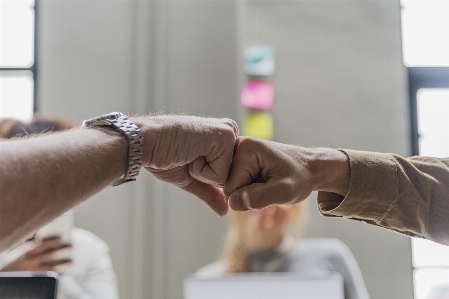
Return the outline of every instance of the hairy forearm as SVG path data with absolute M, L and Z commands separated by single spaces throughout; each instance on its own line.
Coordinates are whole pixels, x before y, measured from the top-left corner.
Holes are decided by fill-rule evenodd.
M 41 137 L 31 138 L 23 140 L 5 141 L 0 143 L 0 251 L 4 250 L 25 237 L 47 222 L 98 192 L 109 185 L 124 173 L 126 166 L 126 159 L 127 144 L 124 138 L 93 129 L 75 130 L 68 132 L 51 134 Z
M 128 160 L 128 141 L 119 133 L 94 129 L 86 129 L 60 133 L 23 140 L 5 141 L 0 143 L 0 251 L 4 250 L 36 230 L 41 226 L 111 184 L 126 172 Z M 229 119 L 217 119 L 188 116 L 161 116 L 132 117 L 131 121 L 139 127 L 143 137 L 143 144 L 141 165 L 157 177 L 195 195 L 204 201 L 219 215 L 224 215 L 227 211 L 227 205 L 222 191 L 216 187 L 224 184 L 227 178 L 238 130 L 236 123 Z

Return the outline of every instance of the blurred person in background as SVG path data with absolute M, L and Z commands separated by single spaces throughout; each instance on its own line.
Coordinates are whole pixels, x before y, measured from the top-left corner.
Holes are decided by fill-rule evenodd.
M 255 272 L 298 272 L 316 274 L 332 271 L 339 272 L 343 276 L 345 296 L 346 299 L 369 299 L 362 275 L 356 261 L 349 248 L 341 240 L 330 238 L 300 238 L 301 232 L 304 225 L 305 204 L 296 205 L 273 205 L 261 210 L 252 210 L 245 212 L 232 212 L 230 216 L 230 224 L 226 238 L 222 259 L 206 266 L 197 271 L 196 275 L 201 278 L 213 277 L 238 273 Z
M 73 227 L 74 219 L 73 213 L 66 213 L 42 228 L 27 241 L 12 249 L 0 255 L 0 271 L 54 271 L 60 274 L 58 286 L 58 298 L 67 299 L 98 299 L 102 298 L 115 299 L 119 298 L 116 277 L 109 254 L 109 247 L 104 241 L 90 232 L 79 228 Z M 66 130 L 74 128 L 74 123 L 65 118 L 53 115 L 37 116 L 28 124 L 10 119 L 0 120 L 0 138 L 14 138 L 37 134 Z M 68 232 L 69 237 L 65 238 L 61 236 L 51 234 L 47 237 L 36 238 L 45 231 L 59 228 L 68 222 Z

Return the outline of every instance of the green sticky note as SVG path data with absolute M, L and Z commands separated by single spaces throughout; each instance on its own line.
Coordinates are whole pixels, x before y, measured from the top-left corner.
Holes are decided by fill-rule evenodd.
M 273 120 L 271 115 L 267 113 L 253 113 L 245 116 L 244 122 L 244 135 L 249 136 L 270 140 L 273 136 Z

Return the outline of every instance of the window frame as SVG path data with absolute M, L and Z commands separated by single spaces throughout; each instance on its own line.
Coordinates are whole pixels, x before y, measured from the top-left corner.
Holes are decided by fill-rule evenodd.
M 418 90 L 425 88 L 433 89 L 442 88 L 449 88 L 449 67 L 407 67 L 408 74 L 410 107 L 411 125 L 411 145 L 412 155 L 416 156 L 420 154 L 419 145 L 419 137 L 418 124 L 417 97 Z
M 418 91 L 421 89 L 449 89 L 449 67 L 407 67 L 409 90 L 410 109 L 411 131 L 411 149 L 414 156 L 420 155 L 420 149 L 419 145 L 420 141 L 418 117 Z M 420 270 L 429 269 L 437 269 L 444 270 L 449 269 L 447 266 L 425 266 L 415 267 L 413 260 L 413 248 L 412 251 L 412 258 L 411 265 L 412 263 L 414 285 L 413 290 L 414 295 L 416 299 L 415 273 Z M 412 248 L 412 240 L 409 241 Z
M 39 0 L 34 0 L 34 8 L 33 6 L 34 14 L 34 42 L 33 49 L 34 47 L 33 54 L 33 64 L 29 67 L 0 67 L 0 72 L 4 72 L 6 73 L 10 72 L 23 71 L 31 71 L 33 78 L 33 112 L 38 112 L 38 65 L 39 67 L 38 58 L 38 51 L 39 47 L 38 42 L 38 24 L 39 26 L 38 17 L 38 4 Z

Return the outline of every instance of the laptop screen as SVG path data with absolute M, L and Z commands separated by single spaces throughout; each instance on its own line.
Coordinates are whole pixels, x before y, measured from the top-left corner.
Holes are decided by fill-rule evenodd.
M 0 272 L 0 298 L 29 299 L 56 299 L 57 281 L 57 274 L 53 272 L 34 273 L 28 272 Z
M 185 280 L 184 287 L 184 299 L 247 299 L 270 299 L 274 298 L 293 299 L 344 299 L 343 280 L 341 274 L 333 272 L 318 274 L 288 273 L 255 273 L 231 275 L 223 277 L 209 278 L 200 278 L 191 276 Z

